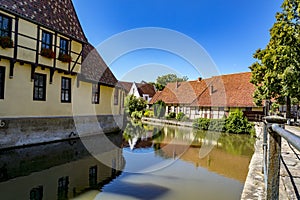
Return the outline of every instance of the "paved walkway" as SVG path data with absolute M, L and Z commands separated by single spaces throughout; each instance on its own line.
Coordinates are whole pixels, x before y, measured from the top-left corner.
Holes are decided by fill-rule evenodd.
M 279 199 L 284 200 L 295 200 L 300 199 L 300 152 L 292 147 L 283 139 L 282 142 L 282 156 L 280 176 L 280 194 Z M 249 200 L 258 199 L 264 200 L 265 198 L 264 194 L 265 192 L 264 180 L 262 172 L 262 165 L 263 153 L 262 149 L 263 137 L 263 129 L 261 123 L 260 126 L 256 126 L 256 134 L 258 138 L 255 147 L 255 152 L 252 158 L 249 168 L 248 176 L 245 185 L 243 193 L 241 199 L 245 200 Z M 300 127 L 286 126 L 286 129 L 300 136 Z
M 282 151 L 281 149 L 282 155 L 281 169 L 280 176 L 281 174 L 280 183 L 280 199 L 300 199 L 300 152 L 298 151 L 290 145 L 283 138 L 282 145 Z M 287 130 L 295 134 L 300 136 L 300 127 L 286 126 L 286 130 Z

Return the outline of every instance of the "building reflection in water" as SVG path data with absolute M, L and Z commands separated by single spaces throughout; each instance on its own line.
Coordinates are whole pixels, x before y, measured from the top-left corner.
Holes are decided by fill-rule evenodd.
M 220 175 L 237 180 L 244 184 L 247 176 L 248 169 L 254 150 L 254 145 L 255 139 L 249 135 L 225 134 L 226 133 L 203 131 L 197 131 L 190 128 L 167 126 L 152 126 L 148 124 L 134 124 L 126 126 L 124 139 L 125 138 L 128 142 L 123 144 L 131 149 L 148 148 L 152 148 L 156 155 L 168 159 L 177 159 L 194 164 L 197 167 L 205 168 Z M 129 141 L 133 138 L 138 138 L 136 143 L 133 148 Z
M 20 199 L 29 199 L 33 200 L 50 199 L 57 199 L 61 200 L 85 196 L 91 198 L 99 193 L 102 187 L 120 174 L 125 164 L 121 149 L 122 137 L 120 132 L 115 134 L 103 135 L 90 138 L 98 143 L 102 144 L 100 148 L 95 147 L 94 149 L 98 149 L 96 157 L 103 154 L 106 160 L 110 160 L 113 166 L 107 166 L 100 162 L 92 156 L 90 154 L 80 140 L 75 140 L 30 147 L 0 151 L 0 189 L 1 199 L 11 200 Z M 114 145 L 106 145 L 107 141 L 107 136 Z

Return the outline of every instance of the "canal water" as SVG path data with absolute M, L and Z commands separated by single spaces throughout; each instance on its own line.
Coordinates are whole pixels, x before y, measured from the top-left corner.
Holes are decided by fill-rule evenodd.
M 248 172 L 248 168 L 254 149 L 255 139 L 247 135 L 232 135 L 213 132 L 196 131 L 189 128 L 165 126 L 156 126 L 138 123 L 129 123 L 123 133 L 103 135 L 37 146 L 0 151 L 0 199 L 10 200 L 29 199 L 88 199 L 121 200 L 132 199 L 149 200 L 164 199 L 168 200 L 185 199 L 193 200 L 206 199 L 240 199 L 246 177 Z

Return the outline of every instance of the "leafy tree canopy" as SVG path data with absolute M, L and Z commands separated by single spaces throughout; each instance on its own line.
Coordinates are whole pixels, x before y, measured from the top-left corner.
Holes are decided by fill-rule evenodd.
M 147 101 L 146 101 L 142 98 L 137 98 L 136 96 L 132 95 L 128 95 L 125 99 L 125 112 L 129 114 L 129 116 L 131 116 L 133 112 L 138 111 L 143 111 L 147 106 Z
M 254 95 L 256 105 L 261 105 L 263 100 L 268 99 L 275 99 L 282 104 L 285 100 L 290 101 L 289 99 L 292 98 L 300 99 L 300 44 L 300 39 L 299 35 L 300 31 L 300 26 L 299 22 L 300 16 L 300 0 L 284 0 L 282 6 L 282 12 L 276 13 L 276 21 L 270 31 L 270 40 L 265 49 L 258 49 L 253 57 L 258 60 L 250 66 L 252 73 L 252 77 L 251 81 L 256 87 Z
M 183 76 L 182 78 L 179 77 L 175 74 L 165 74 L 167 75 L 159 76 L 158 76 L 157 80 L 156 78 L 156 83 L 155 85 L 158 90 L 163 90 L 164 87 L 169 83 L 178 81 L 179 82 L 183 82 L 188 80 L 188 77 L 187 76 Z

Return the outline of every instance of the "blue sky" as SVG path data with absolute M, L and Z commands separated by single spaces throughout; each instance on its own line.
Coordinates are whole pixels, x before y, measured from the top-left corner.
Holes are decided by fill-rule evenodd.
M 254 61 L 252 56 L 256 49 L 265 47 L 269 40 L 269 30 L 275 21 L 275 15 L 280 9 L 282 1 L 266 0 L 226 0 L 138 0 L 73 0 L 80 22 L 90 43 L 97 47 L 113 36 L 129 30 L 147 27 L 156 27 L 175 31 L 187 37 L 202 46 L 204 51 L 208 54 L 214 63 L 219 74 L 225 74 L 249 71 L 249 67 Z M 105 50 L 101 49 L 100 53 L 115 75 L 120 80 L 140 82 L 142 80 L 151 81 L 155 81 L 157 76 L 169 73 L 176 73 L 180 76 L 188 76 L 191 81 L 200 76 L 204 77 L 209 76 L 204 66 L 201 70 L 182 57 L 166 50 L 146 48 L 132 51 L 120 56 L 116 59 L 112 61 L 107 58 Z M 185 41 L 177 41 L 172 42 L 179 46 L 184 45 Z M 118 48 L 117 45 L 112 48 Z

